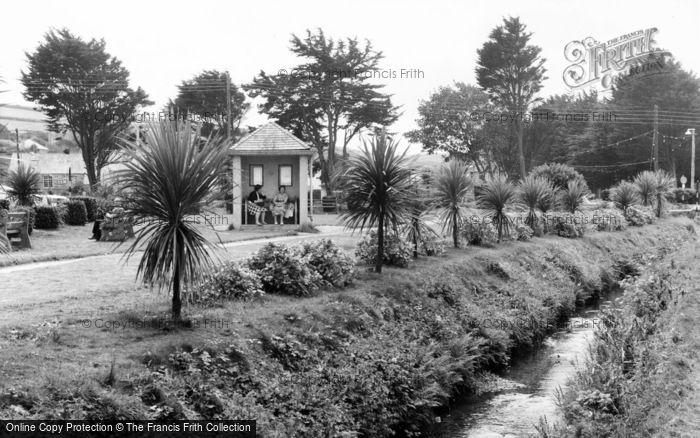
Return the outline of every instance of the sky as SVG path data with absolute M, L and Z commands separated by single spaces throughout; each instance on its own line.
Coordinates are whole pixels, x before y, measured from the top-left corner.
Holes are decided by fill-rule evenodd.
M 109 53 L 119 58 L 131 73 L 131 86 L 141 86 L 155 103 L 156 111 L 176 95 L 178 83 L 206 69 L 228 70 L 235 84 L 249 83 L 260 70 L 273 74 L 282 69 L 290 70 L 299 62 L 289 50 L 290 34 L 303 35 L 307 29 L 322 28 L 327 36 L 338 38 L 355 37 L 368 40 L 385 55 L 380 67 L 398 72 L 402 69 L 419 69 L 418 77 L 387 79 L 385 89 L 401 107 L 402 116 L 392 129 L 402 133 L 415 128 L 418 104 L 439 87 L 458 81 L 474 84 L 477 53 L 492 29 L 502 23 L 504 17 L 519 16 L 533 34 L 531 43 L 541 47 L 548 73 L 540 96 L 570 92 L 561 75 L 569 63 L 564 56 L 564 48 L 568 42 L 590 37 L 603 42 L 640 29 L 656 28 L 656 46 L 669 50 L 689 71 L 700 72 L 700 51 L 697 46 L 700 35 L 700 2 L 695 0 L 633 1 L 476 1 L 367 1 L 337 2 L 304 0 L 231 2 L 200 0 L 196 2 L 121 1 L 117 2 L 69 1 L 15 1 L 3 4 L 3 24 L 0 28 L 0 76 L 6 80 L 0 87 L 9 91 L 0 95 L 0 103 L 27 104 L 21 96 L 20 71 L 26 68 L 25 52 L 34 50 L 49 29 L 66 27 L 84 38 L 105 38 Z M 242 124 L 257 125 L 267 120 L 252 107 Z

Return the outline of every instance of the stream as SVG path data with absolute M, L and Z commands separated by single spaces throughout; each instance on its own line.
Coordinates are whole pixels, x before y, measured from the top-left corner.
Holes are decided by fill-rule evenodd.
M 561 420 L 556 404 L 555 392 L 560 388 L 565 388 L 569 379 L 575 375 L 577 368 L 585 363 L 589 342 L 592 338 L 595 328 L 600 322 L 598 316 L 601 309 L 615 304 L 622 295 L 621 289 L 608 293 L 607 297 L 581 309 L 572 317 L 564 327 L 547 338 L 541 348 L 527 356 L 520 359 L 500 377 L 506 382 L 497 386 L 505 389 L 498 389 L 464 399 L 453 405 L 448 414 L 430 431 L 429 436 L 433 438 L 492 437 L 518 437 L 536 435 L 535 427 L 543 415 L 550 424 Z

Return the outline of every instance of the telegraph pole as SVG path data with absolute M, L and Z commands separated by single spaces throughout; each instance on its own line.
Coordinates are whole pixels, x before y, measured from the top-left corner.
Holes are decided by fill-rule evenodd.
M 658 146 L 658 105 L 654 105 L 654 111 L 653 146 L 653 163 L 654 171 L 658 170 L 659 155 Z
M 230 80 L 230 76 L 228 71 L 226 71 L 226 96 L 227 114 L 226 125 L 227 139 L 231 138 L 232 123 L 231 110 L 232 112 L 231 105 L 231 99 Z
M 686 131 L 685 135 L 691 135 L 691 169 L 690 188 L 694 191 L 696 190 L 695 179 L 695 128 L 690 128 Z

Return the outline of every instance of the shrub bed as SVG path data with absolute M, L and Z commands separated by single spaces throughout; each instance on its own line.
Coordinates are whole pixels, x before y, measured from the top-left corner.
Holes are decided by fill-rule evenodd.
M 262 297 L 264 294 L 262 283 L 257 273 L 251 270 L 246 266 L 236 262 L 228 262 L 220 266 L 215 270 L 213 274 L 200 285 L 191 291 L 190 295 L 195 302 L 208 302 L 220 299 L 247 300 Z
M 619 210 L 613 209 L 604 209 L 600 210 L 596 210 L 592 212 L 592 223 L 594 228 L 598 231 L 621 231 L 627 228 L 627 221 L 624 215 Z
M 586 225 L 590 219 L 585 215 L 581 213 L 560 213 L 550 213 L 544 216 L 545 228 L 551 233 L 557 234 L 559 236 L 569 238 L 579 238 L 584 236 Z
M 85 196 L 72 196 L 69 200 L 81 201 L 84 203 L 86 210 L 87 222 L 94 222 L 96 218 L 97 210 L 99 201 L 97 198 Z
M 299 251 L 294 248 L 282 244 L 268 243 L 248 260 L 248 267 L 257 273 L 261 279 L 263 287 L 266 293 L 274 293 L 297 296 L 308 296 L 318 289 L 323 280 L 322 276 L 309 264 L 308 259 L 300 256 Z
M 70 200 L 66 205 L 65 223 L 69 225 L 80 226 L 85 225 L 88 220 L 86 205 L 82 200 Z
M 461 237 L 465 240 L 467 244 L 477 246 L 486 246 L 486 247 L 495 245 L 497 241 L 497 232 L 494 226 L 490 222 L 482 221 L 472 221 L 468 220 L 463 223 L 460 231 Z
M 625 217 L 629 225 L 634 226 L 641 226 L 654 223 L 656 221 L 656 217 L 654 213 L 653 208 L 649 206 L 645 207 L 645 206 L 634 205 L 634 206 L 629 207 L 625 213 Z
M 412 244 L 402 237 L 392 233 L 385 233 L 384 240 L 384 248 L 383 261 L 384 265 L 406 268 L 412 259 L 413 249 Z M 367 265 L 373 266 L 377 259 L 377 232 L 371 231 L 368 235 L 364 236 L 357 245 L 355 253 L 356 257 L 362 262 Z
M 41 229 L 57 229 L 62 222 L 62 220 L 59 209 L 55 207 L 45 206 L 39 206 L 35 208 L 36 214 L 34 224 L 34 228 Z
M 326 286 L 343 287 L 351 283 L 354 273 L 354 261 L 341 249 L 333 242 L 329 239 L 323 239 L 304 243 L 298 248 L 299 255 L 319 274 Z

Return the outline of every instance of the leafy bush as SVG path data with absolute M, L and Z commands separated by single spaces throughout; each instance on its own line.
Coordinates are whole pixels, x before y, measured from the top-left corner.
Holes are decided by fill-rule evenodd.
M 66 224 L 71 225 L 81 226 L 87 224 L 87 211 L 85 203 L 81 200 L 70 200 L 66 205 L 67 209 L 65 219 Z
M 15 206 L 12 211 L 21 211 L 28 212 L 29 214 L 28 234 L 30 234 L 31 235 L 34 228 L 35 227 L 36 211 L 34 207 L 20 206 Z M 59 223 L 60 221 L 60 216 L 59 218 Z
M 586 217 L 580 214 L 566 213 L 558 213 L 556 214 L 550 214 L 546 215 L 545 219 L 548 231 L 556 234 L 562 237 L 573 238 L 583 237 L 585 230 L 585 225 L 587 221 Z
M 438 256 L 443 255 L 446 251 L 446 242 L 442 239 L 436 236 L 431 234 L 431 235 L 424 236 L 419 245 L 419 254 L 427 256 Z
M 629 207 L 638 203 L 639 201 L 639 197 L 636 185 L 626 181 L 622 181 L 616 186 L 612 188 L 610 198 L 614 203 L 616 207 L 624 211 L 626 211 Z
M 211 276 L 200 285 L 191 291 L 192 298 L 196 301 L 210 301 L 222 299 L 247 300 L 262 297 L 264 294 L 262 283 L 257 273 L 251 270 L 246 266 L 236 262 L 231 261 L 222 265 L 215 270 Z
M 95 222 L 98 205 L 98 199 L 93 197 L 83 196 L 74 196 L 69 198 L 72 200 L 81 201 L 85 204 L 87 216 L 87 222 Z
M 9 199 L 0 199 L 0 209 L 8 210 L 9 212 L 10 207 L 10 203 Z
M 543 164 L 532 169 L 529 175 L 535 178 L 545 178 L 552 182 L 555 188 L 559 190 L 567 190 L 569 182 L 578 182 L 587 193 L 589 189 L 584 177 L 572 167 L 564 164 L 556 163 L 552 164 Z
M 354 261 L 345 252 L 329 239 L 322 239 L 322 240 L 307 242 L 303 243 L 299 249 L 300 254 L 328 285 L 339 287 L 343 287 L 350 283 L 354 274 Z
M 60 216 L 60 212 L 57 208 L 49 206 L 39 206 L 35 208 L 36 214 L 34 228 L 41 229 L 57 229 L 62 221 Z
M 264 246 L 248 260 L 248 267 L 257 273 L 261 279 L 264 291 L 268 293 L 274 293 L 297 296 L 307 296 L 312 294 L 322 282 L 322 277 L 309 264 L 307 259 L 300 256 L 299 252 L 293 248 L 281 244 L 269 243 Z
M 401 267 L 407 267 L 412 258 L 412 244 L 405 239 L 393 233 L 385 234 L 383 261 L 387 265 Z M 368 235 L 364 236 L 357 245 L 355 255 L 364 263 L 370 265 L 375 265 L 377 254 L 377 235 L 375 231 L 371 231 Z
M 650 206 L 647 207 L 643 206 L 631 206 L 625 213 L 625 217 L 630 226 L 641 226 L 647 224 L 652 224 L 655 220 L 655 216 L 653 210 Z
M 496 229 L 490 222 L 484 221 L 467 221 L 462 225 L 461 234 L 463 238 L 469 245 L 480 246 L 493 246 L 497 241 L 498 237 Z
M 592 218 L 592 223 L 597 231 L 621 231 L 627 228 L 627 221 L 622 213 L 616 210 L 608 209 L 602 210 L 594 210 Z
M 513 226 L 511 230 L 511 238 L 520 241 L 527 241 L 533 238 L 534 233 L 533 228 L 519 221 L 515 221 Z
M 697 194 L 695 190 L 688 188 L 682 189 L 684 188 L 676 188 L 673 192 L 673 196 L 676 203 L 687 204 L 694 204 L 698 202 Z

